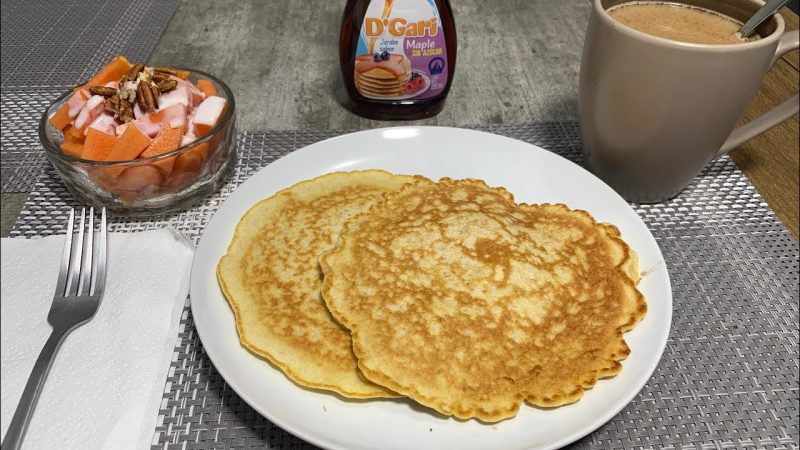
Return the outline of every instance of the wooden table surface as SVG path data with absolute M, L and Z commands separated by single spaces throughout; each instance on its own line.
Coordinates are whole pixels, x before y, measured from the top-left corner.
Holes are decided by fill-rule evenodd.
M 745 143 L 731 153 L 731 157 L 796 239 L 800 240 L 800 219 L 798 215 L 798 207 L 800 203 L 800 142 L 798 116 L 796 113 L 792 118 Z M 798 72 L 798 50 L 788 53 L 776 63 L 766 76 L 759 92 L 742 119 L 741 124 L 749 121 L 784 101 L 796 92 L 800 83 Z M 787 30 L 798 30 L 798 15 L 785 8 L 781 12 L 787 24 Z

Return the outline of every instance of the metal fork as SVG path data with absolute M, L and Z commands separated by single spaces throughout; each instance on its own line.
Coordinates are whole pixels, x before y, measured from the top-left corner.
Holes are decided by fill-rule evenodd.
M 85 207 L 81 211 L 76 244 L 73 249 L 73 238 L 75 211 L 70 211 L 65 242 L 56 290 L 51 308 L 48 315 L 48 323 L 54 328 L 33 368 L 2 444 L 2 450 L 17 450 L 20 446 L 54 357 L 65 338 L 71 331 L 87 322 L 95 315 L 103 295 L 106 276 L 107 241 L 106 210 L 102 209 L 99 229 L 98 244 L 95 253 L 94 240 L 94 209 L 90 207 L 86 229 L 86 239 L 84 239 Z

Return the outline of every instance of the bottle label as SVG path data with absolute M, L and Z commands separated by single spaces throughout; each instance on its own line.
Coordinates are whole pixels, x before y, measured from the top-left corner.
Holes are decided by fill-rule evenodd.
M 368 5 L 358 40 L 354 69 L 355 86 L 359 93 L 368 98 L 384 100 L 421 99 L 435 97 L 443 91 L 448 79 L 447 54 L 442 21 L 434 0 L 373 0 Z

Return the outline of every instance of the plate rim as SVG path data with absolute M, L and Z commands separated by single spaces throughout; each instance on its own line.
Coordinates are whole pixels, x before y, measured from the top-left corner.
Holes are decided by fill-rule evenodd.
M 279 166 L 289 164 L 303 154 L 328 146 L 333 142 L 373 134 L 379 135 L 388 130 L 412 131 L 415 136 L 429 131 L 435 133 L 474 133 L 502 141 L 506 140 L 518 145 L 527 146 L 534 150 L 562 160 L 576 168 L 584 174 L 607 186 L 601 179 L 583 167 L 558 154 L 537 145 L 520 140 L 490 132 L 472 129 L 452 127 L 415 125 L 376 128 L 341 134 L 296 149 L 253 172 L 224 199 L 208 221 L 201 236 L 192 262 L 190 292 L 190 307 L 196 330 L 208 358 L 225 381 L 240 398 L 263 417 L 280 428 L 296 437 L 323 448 L 339 449 L 344 448 L 322 436 L 302 430 L 293 424 L 276 417 L 251 398 L 238 381 L 232 381 L 228 369 L 218 365 L 216 357 L 209 350 L 203 335 L 205 326 L 197 326 L 205 320 L 203 314 L 197 315 L 194 299 L 198 297 L 194 292 L 201 287 L 196 274 L 204 262 L 197 257 L 204 245 L 210 227 L 220 216 L 220 212 L 225 206 L 245 184 L 251 183 L 256 176 L 266 170 L 275 170 L 274 164 L 284 161 Z M 539 448 L 549 449 L 562 447 L 583 438 L 598 429 L 613 418 L 633 400 L 652 377 L 662 358 L 672 327 L 673 305 L 673 293 L 668 269 L 659 245 L 652 233 L 636 211 L 617 193 L 609 187 L 613 194 L 625 203 L 647 233 L 647 237 L 656 249 L 663 266 L 666 297 L 664 322 L 665 326 L 657 342 L 657 351 L 644 369 L 645 376 L 640 379 L 632 389 L 627 390 L 623 400 L 587 424 L 568 435 Z M 289 186 L 277 188 L 276 192 Z M 217 273 L 212 273 L 214 281 Z M 280 370 L 268 363 L 275 370 Z

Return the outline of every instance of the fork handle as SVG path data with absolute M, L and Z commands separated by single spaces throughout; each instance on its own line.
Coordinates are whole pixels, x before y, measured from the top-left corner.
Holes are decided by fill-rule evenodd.
M 69 330 L 65 329 L 54 329 L 40 353 L 30 375 L 2 444 L 2 450 L 15 450 L 19 449 L 31 418 L 46 378 L 56 354 Z

